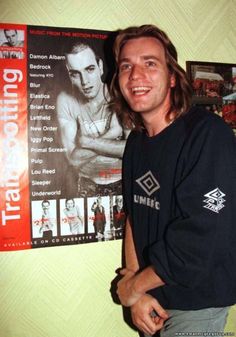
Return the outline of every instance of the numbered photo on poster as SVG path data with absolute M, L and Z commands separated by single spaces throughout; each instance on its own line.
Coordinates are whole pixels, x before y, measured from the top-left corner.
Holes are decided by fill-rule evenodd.
M 88 225 L 88 233 L 95 233 L 96 237 L 97 240 L 100 241 L 112 239 L 110 235 L 111 228 L 110 223 L 111 223 L 110 218 L 110 198 L 107 196 L 103 197 L 99 196 L 95 196 L 97 197 L 92 197 L 87 199 L 87 203 Z
M 123 199 L 122 195 L 116 195 L 118 196 L 113 196 L 112 203 L 112 211 L 113 209 L 112 216 L 112 227 L 116 230 L 118 230 L 123 229 L 125 222 L 125 215 L 123 205 Z
M 32 201 L 31 203 L 32 225 L 32 238 L 44 238 L 49 239 L 55 236 L 57 236 L 57 217 L 56 200 L 49 200 L 45 199 L 45 200 Z
M 124 210 L 123 205 L 123 199 L 122 195 L 115 195 L 117 196 L 112 196 L 112 222 L 111 226 L 113 238 L 116 239 L 121 239 L 123 236 L 123 230 L 125 222 L 125 218 L 126 219 Z
M 60 233 L 62 236 L 65 235 L 74 235 L 83 234 L 85 233 L 84 212 L 84 199 L 82 198 L 72 198 L 68 199 L 61 199 L 60 202 Z

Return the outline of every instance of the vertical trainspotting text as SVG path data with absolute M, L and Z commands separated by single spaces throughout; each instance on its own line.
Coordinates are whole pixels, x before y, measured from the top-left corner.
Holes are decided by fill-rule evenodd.
M 20 202 L 21 196 L 19 187 L 20 187 L 19 181 L 20 175 L 20 154 L 19 127 L 19 101 L 18 88 L 19 84 L 23 79 L 22 71 L 17 69 L 4 69 L 2 75 L 2 81 L 1 96 L 4 98 L 0 100 L 0 115 L 2 134 L 1 139 L 2 145 L 1 154 L 4 165 L 2 168 L 1 181 L 1 185 L 6 195 L 2 197 L 5 202 L 4 208 L 1 211 L 1 215 L 2 225 L 5 226 L 9 220 L 20 220 Z
M 13 250 L 31 248 L 30 214 L 29 191 L 28 160 L 28 127 L 27 96 L 27 45 L 26 26 L 20 25 L 15 27 L 22 39 L 21 46 L 18 47 L 16 56 L 9 54 L 6 58 L 1 58 L 0 79 L 0 157 L 1 161 L 0 176 L 0 250 Z M 10 29 L 13 27 L 9 24 L 3 29 Z

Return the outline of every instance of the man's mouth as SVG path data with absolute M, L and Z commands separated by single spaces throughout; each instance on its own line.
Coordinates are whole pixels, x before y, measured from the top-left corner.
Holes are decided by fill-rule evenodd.
M 131 90 L 132 94 L 137 95 L 142 95 L 148 93 L 151 89 L 151 87 L 143 86 L 139 86 L 135 87 L 132 87 Z
M 92 85 L 91 87 L 85 88 L 83 88 L 83 92 L 86 94 L 92 93 L 91 92 L 93 89 Z

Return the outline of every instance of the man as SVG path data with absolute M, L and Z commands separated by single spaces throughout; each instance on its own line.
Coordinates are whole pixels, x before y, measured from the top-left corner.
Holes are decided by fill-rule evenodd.
M 167 35 L 157 27 L 150 25 L 125 29 L 118 34 L 114 47 L 118 69 L 113 79 L 112 100 L 117 112 L 123 119 L 126 126 L 134 125 L 134 129 L 128 138 L 123 161 L 124 166 L 123 175 L 125 204 L 127 213 L 126 231 L 124 244 L 126 266 L 121 271 L 122 278 L 118 283 L 117 293 L 123 305 L 130 307 L 133 323 L 147 336 L 156 335 L 159 330 L 162 337 L 171 337 L 193 333 L 201 337 L 212 332 L 219 333 L 223 331 L 229 306 L 236 302 L 236 220 L 235 213 L 236 173 L 235 138 L 232 131 L 219 116 L 196 107 L 190 108 L 191 90 L 184 71 L 177 63 L 177 52 Z
M 122 195 L 119 195 L 115 197 L 115 203 L 113 206 L 113 221 L 111 229 L 112 229 L 112 234 L 114 239 L 118 239 L 122 237 L 123 237 L 123 231 L 126 219 L 126 215 L 124 211 L 123 204 L 123 199 Z
M 105 208 L 104 207 L 102 204 L 102 198 L 99 196 L 95 202 L 93 204 L 91 208 L 91 210 L 94 214 L 93 224 L 96 235 L 96 236 L 98 239 L 98 241 L 101 241 L 103 239 L 104 235 L 105 228 L 106 222 Z
M 66 53 L 66 65 L 72 86 L 71 93 L 63 92 L 59 94 L 57 101 L 58 118 L 61 129 L 62 142 L 67 151 L 67 157 L 70 165 L 75 169 L 78 174 L 78 179 L 79 195 L 90 191 L 90 195 L 95 193 L 104 194 L 104 187 L 108 192 L 110 187 L 114 190 L 118 181 L 120 186 L 121 172 L 121 160 L 125 144 L 125 136 L 116 116 L 108 107 L 109 99 L 107 88 L 102 81 L 103 69 L 103 63 L 101 58 L 97 57 L 91 46 L 85 43 L 78 42 L 71 47 Z
M 113 207 L 113 226 L 115 230 L 120 230 L 123 228 L 125 221 L 125 215 L 123 207 L 123 198 L 120 194 L 119 196 L 116 196 L 115 200 L 115 204 Z
M 0 52 L 0 57 L 3 58 L 13 58 L 22 59 L 23 57 L 23 52 L 18 48 L 24 46 L 24 41 L 19 40 L 18 35 L 18 31 L 16 30 L 8 29 L 4 29 L 4 34 L 7 41 L 2 44 L 2 47 L 6 47 Z M 9 48 L 10 46 L 10 50 Z
M 24 43 L 24 42 L 19 40 L 18 38 L 18 34 L 17 30 L 5 29 L 4 30 L 4 34 L 6 38 L 7 42 L 3 43 L 2 46 L 17 47 L 23 47 Z
M 66 223 L 68 223 L 70 229 L 70 233 L 74 235 L 76 235 L 84 233 L 84 227 L 82 215 L 81 216 L 80 211 L 78 205 L 75 204 L 75 200 L 73 198 L 71 199 L 66 199 L 65 202 L 65 206 L 64 213 L 66 217 Z
M 41 236 L 44 238 L 50 239 L 53 235 L 53 229 L 54 225 L 53 220 L 50 213 L 50 204 L 49 200 L 43 200 L 41 204 L 42 206 L 42 213 L 41 224 L 39 229 L 39 233 L 43 235 Z

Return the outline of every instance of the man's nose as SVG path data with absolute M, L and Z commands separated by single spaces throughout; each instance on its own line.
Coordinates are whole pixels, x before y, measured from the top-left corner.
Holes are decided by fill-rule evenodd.
M 142 66 L 138 65 L 133 65 L 132 70 L 131 70 L 129 78 L 130 80 L 134 80 L 144 77 L 144 70 Z
M 81 81 L 81 83 L 84 87 L 89 81 L 88 76 L 86 73 L 81 73 L 80 77 Z

